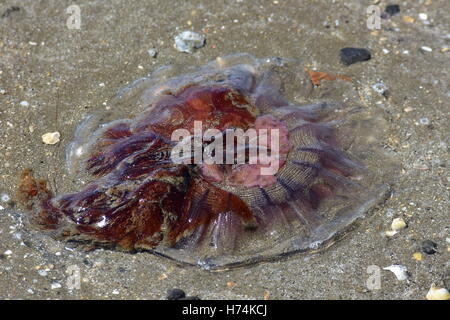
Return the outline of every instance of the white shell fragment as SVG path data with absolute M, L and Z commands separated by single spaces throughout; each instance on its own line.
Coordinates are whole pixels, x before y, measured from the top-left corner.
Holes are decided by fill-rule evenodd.
M 398 233 L 401 230 L 407 227 L 407 225 L 405 221 L 401 218 L 394 218 L 391 224 L 391 230 L 389 230 L 385 231 L 385 235 L 388 237 L 392 237 Z
M 422 20 L 428 20 L 428 15 L 425 13 L 419 13 L 419 18 Z
M 398 233 L 398 232 L 393 230 L 389 230 L 385 232 L 385 235 L 388 237 L 392 237 Z
M 435 284 L 432 284 L 430 289 L 427 294 L 426 297 L 427 300 L 450 300 L 450 295 L 449 291 L 445 288 L 440 288 L 435 286 Z
M 46 134 L 42 135 L 42 141 L 46 144 L 53 145 L 59 142 L 60 140 L 60 133 L 58 132 L 50 132 L 48 133 L 44 133 Z
M 401 218 L 394 218 L 393 221 L 391 225 L 391 229 L 394 231 L 398 231 L 403 229 L 406 228 L 407 225 L 405 221 Z
M 383 270 L 387 270 L 393 272 L 397 279 L 397 280 L 402 281 L 407 279 L 408 277 L 407 269 L 405 266 L 401 265 L 393 265 L 383 268 Z
M 205 43 L 205 37 L 202 35 L 195 32 L 189 31 L 184 31 L 176 36 L 175 37 L 175 47 L 178 51 L 188 53 L 193 53 L 194 49 L 197 49 L 203 47 Z

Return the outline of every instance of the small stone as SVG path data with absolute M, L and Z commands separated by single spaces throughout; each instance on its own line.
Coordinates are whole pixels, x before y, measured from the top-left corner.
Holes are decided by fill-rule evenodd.
M 423 260 L 423 256 L 422 253 L 418 252 L 415 252 L 413 255 L 413 259 L 415 259 L 417 261 L 421 261 Z
M 449 291 L 445 288 L 440 288 L 435 286 L 435 284 L 432 284 L 430 289 L 427 294 L 426 297 L 427 300 L 450 300 L 450 295 Z
M 392 265 L 382 269 L 387 270 L 393 272 L 397 279 L 397 280 L 402 281 L 407 279 L 408 277 L 407 269 L 405 266 L 399 265 Z
M 432 52 L 432 48 L 431 48 L 427 46 L 423 46 L 422 45 L 421 50 L 427 52 Z
M 437 251 L 437 244 L 434 242 L 430 240 L 426 240 L 422 242 L 421 246 L 422 252 L 423 252 L 430 255 L 433 254 L 435 254 Z
M 182 299 L 186 297 L 186 295 L 184 291 L 180 289 L 173 289 L 168 291 L 166 299 L 169 300 L 178 300 Z
M 156 49 L 152 48 L 147 51 L 150 56 L 150 57 L 155 58 L 157 57 L 158 53 Z
M 12 253 L 12 251 L 11 250 L 7 250 L 3 253 L 6 255 L 11 255 Z
M 403 111 L 407 113 L 411 112 L 415 109 L 414 108 L 407 106 L 409 107 L 404 108 Z
M 421 20 L 428 20 L 428 15 L 425 13 L 419 13 L 419 15 L 418 15 Z
M 419 123 L 422 125 L 426 125 L 425 126 L 430 124 L 430 120 L 429 119 L 425 117 L 426 118 L 423 118 L 419 119 Z
M 415 21 L 415 19 L 413 17 L 409 16 L 403 16 L 403 21 L 407 23 L 414 23 Z
M 57 282 L 53 282 L 51 285 L 51 289 L 58 289 L 62 287 L 62 286 L 61 284 Z
M 53 145 L 59 142 L 60 140 L 60 133 L 58 132 L 50 132 L 48 133 L 44 133 L 46 134 L 42 135 L 42 141 L 46 144 Z
M 195 48 L 196 49 L 200 48 L 205 45 L 205 37 L 202 35 L 198 33 L 191 31 L 183 31 L 175 37 L 175 47 L 178 51 L 188 53 L 193 53 Z
M 37 271 L 39 272 L 38 273 L 39 275 L 44 277 L 47 276 L 47 271 L 46 271 L 42 269 L 41 269 Z
M 392 223 L 391 225 L 391 229 L 395 231 L 398 231 L 403 229 L 406 228 L 407 225 L 405 221 L 401 218 L 395 218 Z
M 392 16 L 399 13 L 400 12 L 400 8 L 399 5 L 388 5 L 387 7 L 386 5 L 385 12 L 387 13 L 391 16 Z
M 379 82 L 372 85 L 372 89 L 378 93 L 384 96 L 384 97 L 388 97 L 388 89 L 387 85 L 382 82 Z
M 11 197 L 8 194 L 5 193 L 1 194 L 0 199 L 0 200 L 5 203 L 9 203 L 11 201 Z
M 29 102 L 27 101 L 21 101 L 20 104 L 20 106 L 24 107 L 28 107 L 29 106 Z
M 392 237 L 398 233 L 398 232 L 393 230 L 389 230 L 385 232 L 385 235 L 388 237 Z
M 371 59 L 371 55 L 370 53 L 367 49 L 361 48 L 357 48 L 345 47 L 347 48 L 342 48 L 340 51 L 340 58 L 343 63 L 348 66 L 357 62 L 366 61 Z
M 112 291 L 112 294 L 117 295 L 120 293 L 119 290 L 116 289 Z

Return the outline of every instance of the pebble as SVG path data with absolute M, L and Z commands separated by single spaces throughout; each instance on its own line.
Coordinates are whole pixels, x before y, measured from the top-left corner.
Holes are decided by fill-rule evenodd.
M 183 290 L 179 289 L 172 289 L 174 290 L 169 290 L 166 298 L 168 299 L 166 300 L 200 300 L 200 298 L 196 296 L 186 296 L 185 292 Z
M 342 48 L 340 51 L 340 58 L 342 62 L 343 63 L 348 66 L 355 63 L 363 61 L 366 61 L 371 59 L 371 55 L 369 51 L 366 49 L 362 48 L 358 48 L 346 47 L 347 48 Z
M 407 279 L 408 277 L 407 269 L 405 266 L 395 264 L 397 265 L 392 265 L 384 268 L 382 269 L 387 270 L 393 272 L 397 279 L 397 280 L 402 281 Z
M 410 107 L 407 107 L 402 110 L 407 113 L 414 111 L 414 108 Z
M 417 261 L 421 261 L 423 260 L 423 256 L 422 253 L 418 252 L 415 252 L 413 255 L 413 259 L 415 259 Z
M 394 218 L 393 221 L 391 225 L 391 229 L 394 231 L 398 231 L 403 229 L 406 228 L 407 225 L 405 221 L 401 218 Z
M 173 290 L 168 290 L 166 299 L 169 300 L 177 300 L 182 299 L 186 297 L 186 295 L 184 291 L 180 289 L 171 289 Z
M 403 21 L 405 21 L 407 23 L 414 23 L 415 21 L 415 19 L 413 17 L 409 16 L 403 16 Z
M 200 48 L 205 45 L 205 37 L 202 35 L 198 33 L 191 31 L 183 31 L 175 37 L 175 47 L 178 51 L 188 53 L 193 53 L 195 48 L 196 49 Z
M 449 291 L 445 288 L 440 288 L 438 287 L 434 284 L 432 284 L 430 289 L 427 294 L 426 297 L 427 300 L 450 300 L 450 295 Z
M 39 272 L 38 273 L 39 275 L 44 277 L 47 276 L 48 273 L 46 273 L 48 272 L 42 269 L 41 269 L 37 271 Z
M 382 82 L 379 82 L 372 85 L 372 89 L 378 93 L 386 97 L 388 96 L 388 89 L 387 85 Z
M 60 133 L 58 132 L 50 132 L 48 133 L 44 133 L 46 134 L 42 135 L 42 141 L 46 144 L 53 145 L 59 142 L 60 140 Z
M 7 250 L 3 253 L 6 255 L 11 255 L 12 253 L 12 251 L 11 250 Z
M 57 282 L 53 282 L 51 285 L 51 289 L 58 289 L 62 287 L 62 286 L 61 284 Z
M 398 233 L 398 231 L 390 230 L 389 230 L 385 232 L 385 235 L 389 237 L 392 237 Z
M 24 107 L 28 107 L 29 106 L 29 102 L 27 101 L 21 101 L 20 104 L 20 106 Z
M 112 291 L 112 294 L 117 295 L 120 293 L 119 290 L 116 289 Z
M 400 9 L 399 5 L 397 5 L 393 4 L 395 5 L 390 5 L 386 6 L 385 11 L 387 13 L 391 16 L 392 16 L 399 13 L 400 11 Z
M 419 119 L 419 123 L 422 125 L 428 125 L 430 124 L 430 120 L 429 119 L 425 117 L 426 118 L 421 118 Z
M 150 49 L 147 51 L 149 55 L 153 58 L 156 58 L 158 54 L 157 50 L 153 48 L 151 49 Z
M 421 20 L 428 20 L 428 15 L 425 13 L 419 13 L 419 15 L 418 15 Z
M 434 242 L 430 240 L 426 240 L 422 242 L 421 246 L 422 252 L 423 252 L 430 255 L 433 254 L 435 254 L 437 251 L 437 244 Z
M 9 203 L 11 201 L 11 197 L 7 194 L 5 193 L 0 196 L 0 200 L 5 203 Z
M 431 48 L 427 46 L 423 46 L 422 45 L 421 50 L 427 52 L 432 52 L 432 48 Z

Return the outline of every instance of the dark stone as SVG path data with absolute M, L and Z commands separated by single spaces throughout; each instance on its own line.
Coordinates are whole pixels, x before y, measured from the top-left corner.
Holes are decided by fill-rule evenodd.
M 169 290 L 167 296 L 166 300 L 177 300 L 184 299 L 186 296 L 185 292 L 183 290 L 179 289 L 172 289 L 174 290 Z
M 90 267 L 94 266 L 93 265 L 91 261 L 90 261 L 86 258 L 81 261 L 87 266 Z
M 400 12 L 400 8 L 399 5 L 388 5 L 387 7 L 386 5 L 385 12 L 387 13 L 391 16 L 392 16 L 399 13 Z
M 423 252 L 427 254 L 433 254 L 437 252 L 437 244 L 434 242 L 430 240 L 426 240 L 421 243 L 422 250 Z
M 366 61 L 371 59 L 371 55 L 369 51 L 367 49 L 361 48 L 355 48 L 345 47 L 347 48 L 342 48 L 340 51 L 340 58 L 343 63 L 348 66 L 357 62 Z
M 3 18 L 4 18 L 8 17 L 11 13 L 15 12 L 20 11 L 20 7 L 14 6 L 13 6 L 9 8 L 0 16 Z

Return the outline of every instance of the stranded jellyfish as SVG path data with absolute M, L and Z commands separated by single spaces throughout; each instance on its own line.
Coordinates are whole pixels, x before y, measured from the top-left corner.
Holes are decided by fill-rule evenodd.
M 257 59 L 245 54 L 219 58 L 201 68 L 163 68 L 121 90 L 109 112 L 88 116 L 78 128 L 73 141 L 67 148 L 67 163 L 70 174 L 80 182 L 76 192 L 55 196 L 44 181 L 34 179 L 29 170 L 24 171 L 19 189 L 23 200 L 30 211 L 30 222 L 55 238 L 88 245 L 134 251 L 146 250 L 179 261 L 212 269 L 221 269 L 284 256 L 294 253 L 314 251 L 329 245 L 351 228 L 354 222 L 365 215 L 387 195 L 388 188 L 384 183 L 386 174 L 376 149 L 382 127 L 382 119 L 359 105 L 352 83 L 337 79 L 315 88 L 298 61 L 277 58 Z M 265 162 L 259 157 L 264 154 Z

